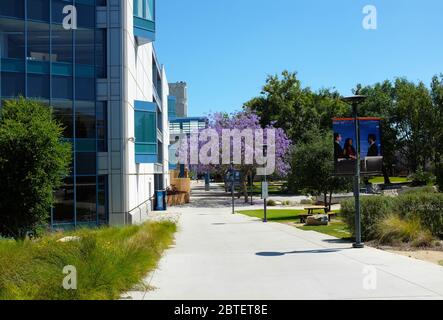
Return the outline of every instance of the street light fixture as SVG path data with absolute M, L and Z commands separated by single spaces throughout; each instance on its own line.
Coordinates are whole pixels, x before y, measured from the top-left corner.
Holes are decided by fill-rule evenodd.
M 356 95 L 343 98 L 342 101 L 352 106 L 352 111 L 354 120 L 355 128 L 356 145 L 357 155 L 354 182 L 355 209 L 356 213 L 355 220 L 355 230 L 356 236 L 355 242 L 353 245 L 354 248 L 364 248 L 364 244 L 362 243 L 361 230 L 361 219 L 360 196 L 360 134 L 358 116 L 358 105 L 366 100 L 367 96 L 359 95 Z

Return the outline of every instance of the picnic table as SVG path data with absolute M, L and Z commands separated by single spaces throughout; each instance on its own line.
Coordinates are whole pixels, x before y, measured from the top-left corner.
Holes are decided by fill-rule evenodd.
M 307 211 L 307 213 L 305 214 L 299 215 L 300 221 L 300 223 L 306 223 L 306 219 L 310 216 L 311 216 L 315 215 L 314 211 L 323 210 L 326 215 L 327 213 L 329 222 L 331 222 L 332 217 L 336 215 L 335 213 L 331 212 L 328 213 L 329 207 L 325 206 L 309 206 L 311 207 L 306 207 L 303 209 Z

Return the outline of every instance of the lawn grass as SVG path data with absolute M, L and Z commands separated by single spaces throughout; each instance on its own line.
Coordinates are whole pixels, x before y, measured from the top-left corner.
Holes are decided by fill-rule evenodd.
M 443 260 L 441 260 L 440 262 L 439 260 L 439 265 L 443 266 Z
M 310 231 L 314 231 L 329 235 L 337 238 L 344 239 L 349 239 L 351 238 L 351 234 L 348 227 L 346 223 L 340 220 L 334 220 L 327 226 L 302 226 L 298 228 L 303 230 Z
M 342 239 L 347 239 L 351 237 L 351 234 L 345 222 L 343 222 L 340 218 L 336 218 L 327 226 L 301 226 L 297 228 L 308 231 L 314 231 L 322 233 L 336 237 Z M 281 210 L 275 209 L 277 210 L 267 210 L 267 217 L 268 221 L 281 222 L 281 223 L 294 222 L 298 223 L 300 218 L 299 217 L 300 215 L 305 213 L 305 210 L 287 210 L 283 209 Z M 264 214 L 262 210 L 248 210 L 244 211 L 238 211 L 238 213 L 243 214 L 248 216 L 262 219 Z M 323 213 L 321 210 L 316 213 Z
M 406 177 L 390 177 L 391 184 L 392 183 L 403 183 L 410 182 L 410 180 Z M 370 183 L 377 184 L 383 184 L 384 182 L 384 177 L 382 176 L 378 176 L 380 177 L 375 177 L 369 180 Z
M 139 226 L 115 227 L 96 229 L 85 229 L 74 232 L 50 234 L 33 241 L 27 240 L 23 241 L 5 240 L 0 240 L 0 300 L 16 299 L 25 300 L 68 300 L 96 300 L 119 299 L 122 294 L 140 283 L 145 276 L 156 267 L 163 251 L 171 245 L 176 228 L 176 224 L 169 222 L 147 223 Z M 62 285 L 64 279 L 63 268 L 69 265 L 74 266 L 77 270 L 77 290 L 65 290 Z M 67 236 L 78 236 L 80 240 L 63 243 L 56 241 Z
M 278 210 L 267 210 L 267 217 L 268 221 L 287 222 L 295 221 L 299 219 L 299 215 L 304 213 L 306 211 L 302 210 L 280 210 L 276 209 Z M 262 219 L 264 216 L 264 211 L 262 210 L 246 210 L 237 212 L 251 217 L 260 218 Z

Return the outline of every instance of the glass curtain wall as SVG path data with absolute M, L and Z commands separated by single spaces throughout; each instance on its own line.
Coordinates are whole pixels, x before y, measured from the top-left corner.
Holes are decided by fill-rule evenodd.
M 55 193 L 56 203 L 51 213 L 51 222 L 54 227 L 68 227 L 80 225 L 95 225 L 107 222 L 106 192 L 107 188 L 107 177 L 97 175 L 97 152 L 107 151 L 106 133 L 107 103 L 97 102 L 95 90 L 96 78 L 106 78 L 106 29 L 95 29 L 96 5 L 105 5 L 107 1 L 99 0 L 62 0 L 1 0 L 0 11 L 0 68 L 1 72 L 0 85 L 0 95 L 2 100 L 19 96 L 37 99 L 51 106 L 57 119 L 61 122 L 64 128 L 64 137 L 73 144 L 73 158 L 70 177 L 66 178 L 63 187 Z M 75 5 L 78 17 L 76 30 L 66 29 L 61 25 L 66 15 L 62 10 L 69 5 Z

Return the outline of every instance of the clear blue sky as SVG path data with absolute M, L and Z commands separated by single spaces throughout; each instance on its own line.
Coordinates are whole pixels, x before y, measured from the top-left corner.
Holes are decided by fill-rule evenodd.
M 356 83 L 370 84 L 387 79 L 404 76 L 413 81 L 422 80 L 429 84 L 432 75 L 443 72 L 443 0 L 226 0 L 157 0 L 157 36 L 156 47 L 160 61 L 165 64 L 170 82 L 183 80 L 188 83 L 190 116 L 201 115 L 216 111 L 230 111 L 239 110 L 244 102 L 259 94 L 267 76 L 284 70 L 297 71 L 303 85 L 316 90 L 323 87 L 334 87 L 344 94 L 349 94 Z M 367 4 L 376 5 L 378 12 L 378 29 L 369 31 L 362 28 L 363 8 Z

